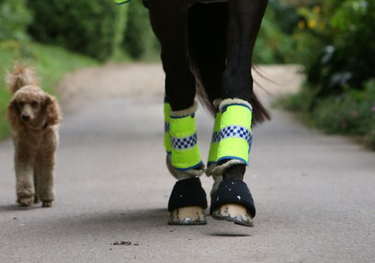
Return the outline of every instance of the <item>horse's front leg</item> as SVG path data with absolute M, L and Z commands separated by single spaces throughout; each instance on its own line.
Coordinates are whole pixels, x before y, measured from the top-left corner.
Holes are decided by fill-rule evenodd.
M 201 185 L 199 177 L 203 172 L 204 168 L 200 155 L 196 130 L 195 113 L 197 106 L 195 99 L 195 78 L 190 69 L 190 64 L 188 55 L 187 10 L 191 4 L 187 1 L 163 0 L 165 1 L 149 0 L 149 6 L 150 16 L 153 29 L 161 44 L 162 50 L 162 61 L 164 70 L 166 74 L 165 87 L 166 94 L 165 111 L 166 130 L 165 145 L 167 152 L 167 165 L 171 173 L 178 181 L 175 185 L 170 197 L 168 208 L 171 214 L 168 224 L 190 225 L 206 223 L 204 210 L 207 206 L 206 195 Z
M 219 104 L 220 118 L 219 144 L 217 152 L 217 166 L 213 172 L 217 177 L 222 176 L 223 180 L 212 197 L 211 212 L 215 219 L 231 221 L 246 226 L 253 226 L 252 219 L 255 215 L 255 208 L 253 199 L 247 186 L 243 181 L 244 174 L 249 161 L 249 155 L 252 139 L 252 124 L 253 108 L 250 103 L 252 97 L 253 79 L 251 73 L 252 57 L 254 45 L 267 4 L 267 0 L 228 0 L 229 10 L 228 49 L 228 65 L 223 75 L 222 84 L 222 91 L 223 101 Z

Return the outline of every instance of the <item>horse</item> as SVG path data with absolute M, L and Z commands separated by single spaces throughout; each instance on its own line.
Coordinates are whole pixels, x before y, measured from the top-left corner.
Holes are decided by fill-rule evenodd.
M 208 207 L 206 195 L 199 178 L 204 172 L 214 178 L 214 182 L 211 197 L 210 213 L 214 219 L 227 221 L 244 226 L 253 226 L 253 219 L 256 213 L 253 197 L 244 180 L 245 173 L 252 141 L 252 125 L 270 119 L 269 113 L 257 98 L 253 91 L 252 62 L 254 46 L 268 2 L 267 0 L 143 0 L 148 9 L 152 29 L 161 45 L 161 58 L 165 76 L 165 101 L 164 105 L 165 123 L 164 143 L 167 153 L 167 166 L 170 172 L 177 180 L 169 199 L 168 208 L 170 212 L 168 223 L 172 225 L 202 225 L 208 223 L 204 210 Z M 197 108 L 196 96 L 215 116 L 210 152 L 206 169 L 200 155 L 195 120 L 195 112 Z

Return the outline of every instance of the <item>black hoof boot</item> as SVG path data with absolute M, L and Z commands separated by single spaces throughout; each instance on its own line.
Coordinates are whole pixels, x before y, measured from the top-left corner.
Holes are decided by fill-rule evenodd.
M 206 194 L 202 186 L 199 178 L 191 178 L 178 181 L 175 185 L 173 189 L 169 200 L 168 209 L 170 211 L 170 215 L 168 223 L 170 225 L 204 225 L 207 223 L 206 218 L 204 211 L 207 207 L 207 203 Z
M 219 220 L 223 220 L 235 223 L 241 225 L 249 227 L 253 227 L 253 220 L 252 220 L 255 216 L 256 212 L 253 199 L 249 189 L 246 184 L 242 181 L 232 179 L 221 182 L 217 190 L 214 194 L 211 201 L 211 207 L 210 212 L 213 218 Z

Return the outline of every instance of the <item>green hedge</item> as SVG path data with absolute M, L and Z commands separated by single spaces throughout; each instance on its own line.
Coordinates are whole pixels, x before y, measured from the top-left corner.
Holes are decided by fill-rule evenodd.
M 349 86 L 354 89 L 364 89 L 364 84 L 374 77 L 373 69 L 375 68 L 375 42 L 373 41 L 375 24 L 375 1 L 349 0 L 342 1 L 336 0 L 327 0 L 318 5 L 311 8 L 302 8 L 298 11 L 303 17 L 299 24 L 301 29 L 295 34 L 299 42 L 296 52 L 299 56 L 306 69 L 308 83 L 314 86 L 319 86 L 321 90 L 316 94 L 319 98 L 332 95 L 339 95 L 345 92 L 346 87 Z
M 277 101 L 277 105 L 282 106 L 286 109 L 297 113 L 301 115 L 306 123 L 331 134 L 341 134 L 357 136 L 363 139 L 364 143 L 375 150 L 375 80 L 370 80 L 364 84 L 362 90 L 348 88 L 339 96 L 332 95 L 321 98 L 314 103 L 314 107 L 309 107 L 314 99 L 319 89 L 310 85 L 306 84 L 299 93 L 282 97 Z
M 306 82 L 298 93 L 279 100 L 286 108 L 301 113 L 309 123 L 329 133 L 347 134 L 357 136 L 364 139 L 367 144 L 375 150 L 375 77 L 374 73 L 375 63 L 375 42 L 373 41 L 375 24 L 375 0 L 315 0 L 313 4 L 301 7 L 297 10 L 300 17 L 298 28 L 295 32 L 294 37 L 297 41 L 295 53 L 299 62 L 305 66 Z
M 290 33 L 294 30 L 294 27 L 298 20 L 298 16 L 295 11 L 295 7 L 281 3 L 277 0 L 270 0 L 267 8 L 257 40 L 254 51 L 254 62 L 257 64 L 273 64 L 292 63 L 294 62 L 295 42 Z
M 128 54 L 134 59 L 142 59 L 146 57 L 152 57 L 159 53 L 160 50 L 158 42 L 152 31 L 149 19 L 148 9 L 145 8 L 141 1 L 134 1 L 129 4 L 127 17 L 126 32 L 122 46 L 123 50 Z
M 27 27 L 30 23 L 32 18 L 30 13 L 28 9 L 27 9 L 25 5 L 26 1 L 24 0 L 0 0 L 0 41 L 9 40 L 16 40 L 23 41 L 28 39 L 26 32 Z
M 117 6 L 110 0 L 62 0 L 33 0 L 28 2 L 28 6 L 32 11 L 34 15 L 34 20 L 29 29 L 30 34 L 38 41 L 64 47 L 70 50 L 102 60 L 108 59 L 121 44 L 124 33 L 126 21 L 126 13 L 127 5 Z

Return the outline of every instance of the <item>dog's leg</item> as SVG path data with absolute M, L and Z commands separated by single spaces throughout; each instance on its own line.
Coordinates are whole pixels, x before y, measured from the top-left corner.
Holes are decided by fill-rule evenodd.
M 37 181 L 37 177 L 39 173 L 38 168 L 36 167 L 34 167 L 34 177 L 33 175 L 34 181 L 34 186 L 35 190 L 34 201 L 35 204 L 39 203 L 38 190 Z
M 31 206 L 34 200 L 35 190 L 33 180 L 33 169 L 35 157 L 32 150 L 24 145 L 18 144 L 15 151 L 15 164 L 16 180 L 16 184 L 17 202 L 22 206 Z
M 55 154 L 56 146 L 50 146 L 49 148 L 41 150 L 36 160 L 36 165 L 38 173 L 36 177 L 37 179 L 36 186 L 37 184 L 37 195 L 42 202 L 42 207 L 51 207 L 53 202 L 55 198 L 54 187 L 54 174 Z

